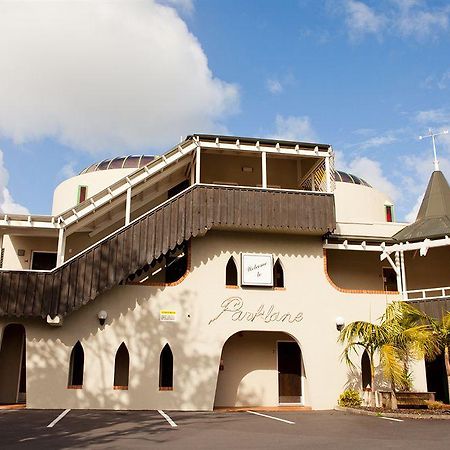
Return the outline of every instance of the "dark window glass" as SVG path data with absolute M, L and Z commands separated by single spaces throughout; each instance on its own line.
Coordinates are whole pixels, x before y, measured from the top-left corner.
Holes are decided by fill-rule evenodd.
M 83 386 L 84 362 L 84 352 L 81 344 L 78 340 L 77 342 L 72 350 L 70 359 L 69 378 L 69 386 Z
M 397 277 L 396 273 L 394 269 L 389 267 L 385 267 L 384 269 L 383 267 L 383 276 L 384 290 L 387 291 L 396 291 L 398 290 L 397 283 Z
M 87 186 L 79 186 L 78 199 L 78 203 L 81 203 L 85 201 L 87 197 Z
M 392 206 L 387 205 L 385 206 L 386 214 L 386 221 L 389 222 L 393 222 L 393 215 Z
M 123 168 L 137 168 L 139 164 L 140 156 L 128 156 L 125 160 L 123 166 Z
M 275 264 L 273 269 L 274 273 L 274 287 L 284 287 L 284 272 L 281 264 L 279 260 L 278 258 Z
M 31 270 L 50 270 L 56 267 L 57 255 L 56 253 L 44 252 L 33 252 Z
M 154 158 L 154 156 L 143 155 L 140 162 L 140 167 L 142 167 L 146 165 L 151 162 Z
M 170 198 L 181 192 L 187 188 L 189 187 L 189 181 L 187 180 L 185 180 L 183 181 L 172 188 L 168 190 L 168 197 Z
M 159 385 L 160 389 L 164 389 L 171 390 L 173 387 L 173 355 L 169 345 L 167 343 L 161 352 L 160 359 Z
M 238 274 L 236 265 L 235 261 L 233 257 L 230 257 L 226 267 L 226 285 L 229 286 L 237 286 L 238 284 Z
M 344 182 L 353 183 L 353 181 L 351 177 L 347 173 L 343 172 L 339 172 L 340 176 L 341 176 L 341 180 Z
M 112 160 L 109 166 L 109 169 L 117 169 L 122 168 L 123 162 L 124 162 L 124 158 L 122 157 L 120 158 L 116 158 Z
M 363 390 L 367 389 L 367 388 L 371 389 L 371 374 L 370 359 L 368 354 L 366 350 L 365 350 L 362 356 L 361 361 L 362 382 L 362 386 Z
M 101 161 L 98 165 L 97 170 L 106 170 L 111 161 L 110 159 L 108 159 Z
M 129 379 L 129 353 L 126 346 L 123 342 L 117 351 L 115 358 L 114 377 L 114 386 L 128 387 Z

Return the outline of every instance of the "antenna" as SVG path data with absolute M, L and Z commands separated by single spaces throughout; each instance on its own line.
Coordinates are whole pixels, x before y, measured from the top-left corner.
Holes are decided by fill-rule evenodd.
M 420 136 L 419 137 L 420 140 L 431 137 L 433 146 L 434 162 L 434 168 L 435 172 L 440 170 L 439 166 L 439 162 L 437 158 L 436 147 L 435 138 L 440 135 L 443 135 L 448 134 L 448 130 L 444 130 L 441 132 L 437 133 L 433 133 L 431 129 L 430 127 L 428 135 Z

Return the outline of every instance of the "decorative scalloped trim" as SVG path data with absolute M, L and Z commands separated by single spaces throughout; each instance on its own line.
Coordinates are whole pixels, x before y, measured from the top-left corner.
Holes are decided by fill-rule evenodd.
M 399 291 L 370 290 L 354 289 L 348 289 L 337 286 L 331 278 L 328 272 L 327 261 L 327 256 L 326 249 L 323 249 L 324 273 L 327 280 L 331 286 L 340 292 L 354 294 L 366 294 L 389 295 L 399 295 Z

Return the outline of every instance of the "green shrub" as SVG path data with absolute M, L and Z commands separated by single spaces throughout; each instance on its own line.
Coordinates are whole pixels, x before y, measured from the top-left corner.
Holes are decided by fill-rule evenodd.
M 338 402 L 339 406 L 346 407 L 355 407 L 360 406 L 362 401 L 359 392 L 353 389 L 346 389 L 340 396 Z

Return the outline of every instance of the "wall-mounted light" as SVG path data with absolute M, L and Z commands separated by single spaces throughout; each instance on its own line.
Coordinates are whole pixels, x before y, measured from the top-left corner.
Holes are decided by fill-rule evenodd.
M 107 318 L 107 312 L 103 310 L 100 310 L 97 315 L 100 325 L 102 326 L 104 325 Z
M 253 172 L 253 168 L 252 167 L 248 167 L 244 166 L 243 168 L 242 166 L 242 172 L 251 173 Z
M 345 324 L 345 321 L 343 317 L 339 316 L 337 317 L 336 318 L 336 327 L 338 331 L 340 331 L 344 328 Z

